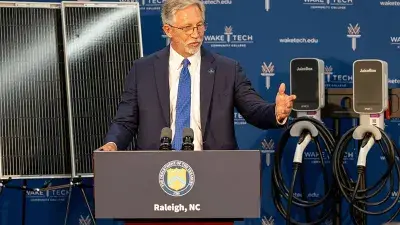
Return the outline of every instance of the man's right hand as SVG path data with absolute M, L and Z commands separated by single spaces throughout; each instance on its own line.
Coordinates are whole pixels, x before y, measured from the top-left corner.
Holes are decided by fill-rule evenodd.
M 117 147 L 115 143 L 111 142 L 108 143 L 99 148 L 99 150 L 108 151 L 117 151 Z

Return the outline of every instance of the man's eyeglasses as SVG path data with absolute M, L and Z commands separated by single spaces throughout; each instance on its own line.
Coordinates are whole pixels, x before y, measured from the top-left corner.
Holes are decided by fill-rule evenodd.
M 205 23 L 201 23 L 203 24 L 198 24 L 197 26 L 191 27 L 193 26 L 180 27 L 176 27 L 169 24 L 168 25 L 174 28 L 182 30 L 185 34 L 190 35 L 194 32 L 194 31 L 196 28 L 199 33 L 202 32 L 204 32 L 207 28 L 207 24 Z

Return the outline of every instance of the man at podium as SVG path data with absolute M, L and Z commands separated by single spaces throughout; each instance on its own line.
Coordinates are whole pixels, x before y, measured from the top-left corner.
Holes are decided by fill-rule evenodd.
M 285 84 L 280 85 L 276 98 L 275 104 L 265 102 L 253 88 L 240 64 L 234 60 L 211 52 L 202 47 L 203 38 L 207 27 L 205 16 L 205 5 L 199 0 L 166 0 L 163 5 L 161 14 L 164 32 L 171 41 L 169 46 L 153 54 L 135 61 L 131 70 L 127 76 L 124 90 L 114 119 L 105 138 L 105 145 L 99 148 L 105 151 L 114 151 L 118 149 L 126 149 L 134 137 L 136 137 L 136 150 L 151 150 L 158 149 L 160 144 L 160 132 L 165 126 L 172 130 L 172 148 L 177 150 L 181 149 L 183 132 L 184 128 L 192 128 L 194 135 L 193 143 L 194 150 L 227 149 L 238 149 L 234 129 L 234 106 L 247 122 L 261 129 L 274 129 L 284 126 L 291 111 L 296 95 L 289 96 L 285 94 Z

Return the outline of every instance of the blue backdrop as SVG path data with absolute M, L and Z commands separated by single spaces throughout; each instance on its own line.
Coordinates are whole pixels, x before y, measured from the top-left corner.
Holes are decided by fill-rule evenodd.
M 385 60 L 389 65 L 390 88 L 399 87 L 400 77 L 400 29 L 396 21 L 400 21 L 400 1 L 356 0 L 203 0 L 206 4 L 208 28 L 205 40 L 205 46 L 213 51 L 238 60 L 244 68 L 255 89 L 268 101 L 274 101 L 280 83 L 284 81 L 289 89 L 289 63 L 292 58 L 301 57 L 316 57 L 325 61 L 326 87 L 331 88 L 351 87 L 352 77 L 352 64 L 354 60 L 369 58 Z M 285 223 L 273 204 L 271 194 L 271 173 L 274 162 L 274 152 L 282 131 L 264 131 L 247 124 L 241 116 L 235 112 L 235 124 L 238 141 L 241 149 L 260 149 L 263 153 L 263 165 L 262 218 L 250 219 L 236 224 L 261 224 L 266 225 Z M 46 225 L 63 224 L 68 193 L 65 189 L 40 193 L 29 191 L 26 201 L 26 224 L 31 225 L 37 224 Z M 145 56 L 166 46 L 167 41 L 164 37 L 161 29 L 160 10 L 161 0 L 139 0 L 141 6 L 142 28 Z M 6 189 L 0 197 L 0 225 L 17 225 L 22 223 L 22 193 L 16 190 Z M 324 191 L 321 187 L 321 173 L 319 169 L 318 154 L 311 149 L 306 153 L 304 161 L 307 167 L 307 178 L 311 183 L 306 194 L 312 199 L 322 196 Z M 73 189 L 69 225 L 91 225 L 90 218 L 78 189 Z M 372 165 L 374 169 L 367 172 L 367 179 L 372 182 L 386 169 L 386 164 L 377 152 L 368 158 L 368 165 Z M 386 120 L 386 130 L 395 141 L 399 145 L 399 119 Z M 291 163 L 294 144 L 290 143 L 286 147 L 284 176 L 289 179 L 292 170 Z M 356 171 L 355 162 L 357 158 L 356 152 L 351 152 L 346 155 L 346 165 Z M 341 134 L 358 123 L 352 119 L 342 119 L 341 124 Z M 382 224 L 389 216 L 369 217 L 369 224 Z M 45 180 L 28 181 L 29 186 L 41 186 Z M 293 210 L 293 216 L 300 218 L 305 213 L 301 209 Z M 345 207 L 343 210 L 344 224 L 351 224 Z M 54 180 L 51 185 L 64 184 L 69 180 Z M 99 221 L 98 224 L 117 224 L 110 221 Z M 332 128 L 332 120 L 326 119 L 326 125 Z M 87 191 L 92 204 L 92 190 Z M 21 181 L 15 181 L 11 184 L 21 185 Z M 397 192 L 393 192 L 389 198 L 393 199 Z M 329 160 L 328 156 L 324 155 L 325 159 Z

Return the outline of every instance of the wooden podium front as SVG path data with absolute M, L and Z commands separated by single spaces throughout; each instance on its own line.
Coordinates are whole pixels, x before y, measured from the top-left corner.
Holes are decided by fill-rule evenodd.
M 127 225 L 164 225 L 168 224 L 189 225 L 233 225 L 234 221 L 239 221 L 245 218 L 260 218 L 260 205 L 261 181 L 260 172 L 261 158 L 259 150 L 218 150 L 196 151 L 156 151 L 118 151 L 114 152 L 94 151 L 94 161 L 95 217 L 101 219 L 111 219 L 122 221 Z

